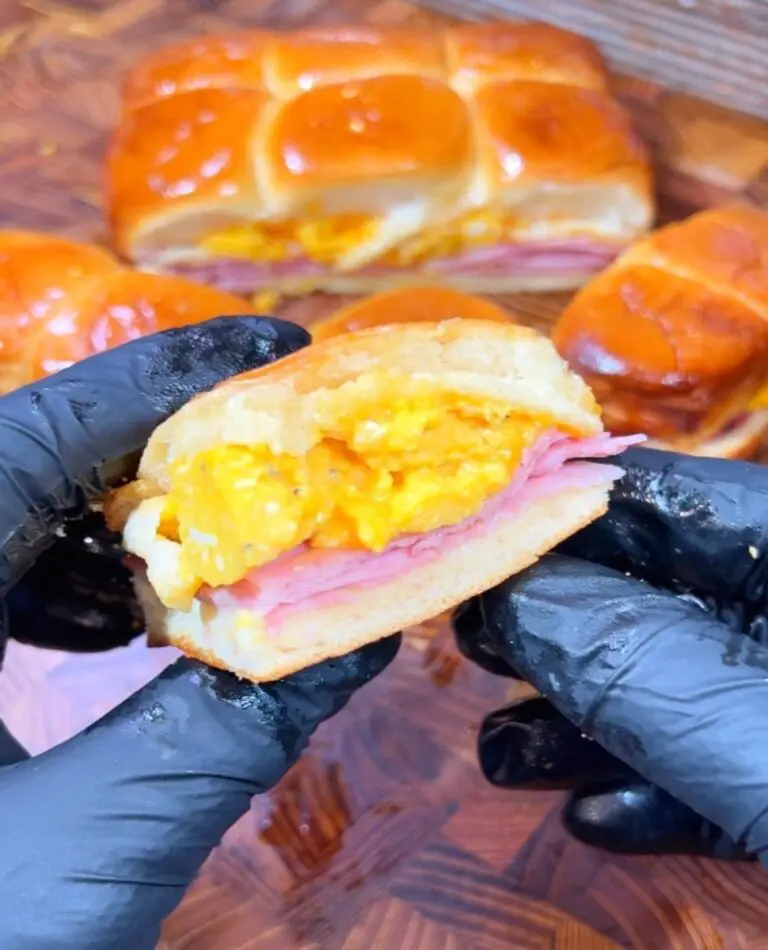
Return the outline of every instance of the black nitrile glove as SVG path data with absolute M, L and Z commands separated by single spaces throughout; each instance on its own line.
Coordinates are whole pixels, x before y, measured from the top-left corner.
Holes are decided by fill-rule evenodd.
M 564 809 L 565 826 L 580 840 L 617 852 L 685 852 L 730 859 L 758 858 L 768 864 L 768 562 L 768 467 L 744 463 L 694 458 L 634 448 L 616 460 L 628 472 L 614 489 L 609 513 L 528 570 L 460 608 L 454 620 L 461 651 L 491 672 L 525 678 L 544 696 L 496 712 L 484 722 L 479 741 L 480 765 L 490 781 L 505 787 L 565 787 L 573 790 Z
M 248 809 L 251 797 L 272 787 L 295 762 L 319 724 L 345 706 L 352 693 L 388 665 L 398 648 L 396 638 L 261 688 L 183 658 L 85 732 L 33 759 L 2 729 L 0 741 L 0 947 L 28 950 L 149 950 L 156 945 L 161 924 L 227 829 Z M 230 317 L 145 338 L 96 357 L 0 400 L 0 595 L 8 595 L 5 634 L 30 642 L 79 649 L 99 646 L 99 632 L 112 644 L 128 642 L 136 630 L 134 612 L 118 562 L 95 556 L 61 536 L 67 522 L 82 517 L 90 503 L 127 475 L 153 429 L 191 396 L 236 373 L 270 362 L 307 344 L 308 334 L 291 324 L 253 317 Z M 80 612 L 95 584 L 110 587 L 85 620 Z M 54 573 L 59 569 L 79 578 L 75 588 Z

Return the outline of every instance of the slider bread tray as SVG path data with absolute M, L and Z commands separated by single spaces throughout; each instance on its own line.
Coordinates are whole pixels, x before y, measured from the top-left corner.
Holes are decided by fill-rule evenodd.
M 768 950 L 768 879 L 760 869 L 676 857 L 631 859 L 602 854 L 570 841 L 559 823 L 560 793 L 496 791 L 478 775 L 474 735 L 485 713 L 522 695 L 523 688 L 489 676 L 460 660 L 444 618 L 409 632 L 397 662 L 318 735 L 297 769 L 230 832 L 163 931 L 161 950 L 403 950 Z M 0 226 L 42 229 L 96 241 L 104 239 L 99 200 L 100 163 L 106 135 L 117 115 L 119 74 L 139 55 L 166 43 L 200 33 L 250 26 L 284 27 L 366 21 L 378 25 L 424 24 L 452 17 L 530 17 L 533 13 L 597 39 L 615 71 L 617 89 L 653 150 L 663 222 L 736 197 L 768 205 L 768 5 L 762 0 L 581 0 L 551 0 L 537 4 L 500 0 L 439 3 L 440 11 L 417 10 L 397 0 L 273 0 L 21 0 L 0 6 L 0 176 Z M 11 644 L 0 684 L 0 714 L 32 752 L 47 748 L 86 725 L 148 679 L 173 657 L 173 651 L 147 651 L 140 643 L 115 653 L 74 657 Z M 546 332 L 568 295 L 509 296 L 500 300 L 527 322 Z M 339 305 L 339 299 L 317 297 L 285 304 L 280 313 L 307 326 Z

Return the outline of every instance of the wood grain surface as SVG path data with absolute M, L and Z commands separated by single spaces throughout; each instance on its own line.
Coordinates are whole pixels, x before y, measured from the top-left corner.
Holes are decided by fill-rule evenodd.
M 508 686 L 461 661 L 444 621 L 411 632 L 396 664 L 319 733 L 308 754 L 274 794 L 255 802 L 249 815 L 230 831 L 165 929 L 160 950 L 724 950 L 768 950 L 768 880 L 761 870 L 686 858 L 624 858 L 602 854 L 569 840 L 559 824 L 559 795 L 552 793 L 504 793 L 485 784 L 475 766 L 475 733 L 485 713 L 513 697 Z M 46 0 L 0 1 L 0 225 L 42 228 L 96 240 L 103 234 L 99 205 L 99 166 L 106 134 L 116 114 L 118 78 L 127 64 L 150 48 L 189 35 L 233 26 L 355 22 L 402 24 L 435 18 L 396 0 L 228 0 L 81 0 L 64 5 Z M 764 1 L 634 0 L 620 3 L 576 2 L 539 4 L 541 14 L 581 27 L 602 37 L 621 70 L 616 85 L 654 151 L 664 221 L 735 196 L 768 205 L 768 124 L 702 101 L 736 102 L 765 116 L 766 84 L 746 79 L 767 62 Z M 34 753 L 72 735 L 150 678 L 174 656 L 173 651 L 146 651 L 141 644 L 110 654 L 74 657 L 11 644 L 0 686 L 0 714 Z M 533 324 L 546 329 L 565 296 L 507 297 L 504 302 Z M 339 302 L 318 297 L 286 305 L 283 314 L 307 325 Z M 681 15 L 695 8 L 710 23 L 729 27 L 724 40 L 714 27 L 682 30 Z M 667 55 L 656 55 L 673 36 L 679 45 L 674 75 Z M 492 5 L 474 0 L 451 8 L 476 15 Z M 504 10 L 530 12 L 529 5 L 504 2 Z M 648 76 L 682 89 L 671 93 Z

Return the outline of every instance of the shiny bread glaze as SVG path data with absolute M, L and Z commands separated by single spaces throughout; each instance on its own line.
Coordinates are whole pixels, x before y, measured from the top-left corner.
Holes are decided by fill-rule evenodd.
M 467 24 L 447 31 L 444 38 L 447 63 L 453 75 L 453 85 L 463 89 L 476 89 L 488 82 L 517 80 L 552 83 L 607 92 L 608 85 L 605 67 L 601 54 L 591 41 L 576 34 L 541 23 L 531 22 L 505 23 Z
M 589 41 L 544 24 L 504 22 L 426 31 L 381 30 L 365 26 L 271 34 L 261 31 L 226 37 L 209 37 L 160 51 L 138 64 L 124 85 L 123 116 L 109 152 L 107 200 L 115 242 L 124 254 L 137 258 L 169 244 L 194 242 L 219 224 L 317 214 L 382 213 L 409 196 L 428 205 L 426 227 L 460 207 L 524 203 L 532 187 L 595 187 L 595 194 L 581 195 L 575 205 L 545 209 L 542 236 L 568 216 L 579 217 L 579 201 L 592 205 L 608 202 L 599 189 L 615 184 L 632 210 L 623 210 L 635 232 L 648 225 L 638 207 L 651 206 L 648 156 L 621 108 L 612 100 L 601 55 Z
M 298 192 L 306 181 L 310 189 L 331 188 L 340 181 L 347 183 L 389 175 L 407 181 L 412 173 L 423 178 L 428 169 L 431 188 L 454 185 L 456 174 L 468 176 L 473 154 L 469 115 L 460 96 L 437 77 L 394 74 L 315 87 L 288 101 L 278 110 L 262 144 L 266 184 L 270 192 Z M 354 197 L 344 211 L 354 211 Z M 402 190 L 401 201 L 410 197 L 408 190 Z
M 683 449 L 692 448 L 718 434 L 738 414 L 749 410 L 749 403 L 768 381 L 768 214 L 746 205 L 732 205 L 704 212 L 663 228 L 636 244 L 579 292 L 564 311 L 553 332 L 554 344 L 575 370 L 587 380 L 603 408 L 606 425 L 617 433 L 642 430 L 654 439 Z
M 124 79 L 122 89 L 122 100 L 124 111 L 131 112 L 158 100 L 182 93 L 202 89 L 265 90 L 262 64 L 264 51 L 271 37 L 270 33 L 258 31 L 244 31 L 236 33 L 197 37 L 159 50 L 142 60 Z
M 642 148 L 633 138 L 629 119 L 622 109 L 601 91 L 568 86 L 558 88 L 554 96 L 551 85 L 527 80 L 495 82 L 484 86 L 477 94 L 476 107 L 479 124 L 478 144 L 489 174 L 496 176 L 494 184 L 499 188 L 516 182 L 522 185 L 542 180 L 563 184 L 597 180 L 615 175 L 631 178 L 634 167 L 642 161 Z
M 247 308 L 241 298 L 179 278 L 146 274 L 125 268 L 100 247 L 42 233 L 0 230 L 0 392 L 10 391 L 93 354 L 147 334 L 228 313 L 242 312 Z
M 444 80 L 446 71 L 445 50 L 433 31 L 400 29 L 383 31 L 366 26 L 345 27 L 309 30 L 275 35 L 264 58 L 268 86 L 278 99 L 291 99 L 315 88 L 385 76 L 414 75 L 427 79 Z
M 175 208 L 193 196 L 199 210 L 191 226 L 187 216 L 180 220 L 178 236 L 171 229 L 169 239 L 197 239 L 218 225 L 250 218 L 240 209 L 261 203 L 263 197 L 256 184 L 249 137 L 239 134 L 228 134 L 223 140 L 222 127 L 241 130 L 255 124 L 270 100 L 264 92 L 250 89 L 200 87 L 173 98 L 162 98 L 126 115 L 120 127 L 118 152 L 113 152 L 109 173 L 111 194 L 108 208 L 113 228 L 122 220 L 135 220 L 137 210 L 159 205 L 167 206 L 172 220 Z
M 313 342 L 319 342 L 341 334 L 382 326 L 390 326 L 405 323 L 438 322 L 455 318 L 474 319 L 503 323 L 517 322 L 512 313 L 483 297 L 463 293 L 446 287 L 425 285 L 408 288 L 397 289 L 363 298 L 341 308 L 322 320 L 313 322 L 311 332 Z

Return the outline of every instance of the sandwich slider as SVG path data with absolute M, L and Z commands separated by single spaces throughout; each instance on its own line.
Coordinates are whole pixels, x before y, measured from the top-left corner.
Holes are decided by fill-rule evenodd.
M 143 453 L 135 481 L 115 491 L 104 506 L 109 526 L 122 531 L 124 546 L 136 562 L 136 588 L 145 611 L 151 644 L 166 644 L 253 682 L 271 681 L 425 621 L 515 574 L 605 511 L 610 487 L 623 473 L 615 464 L 596 461 L 614 456 L 643 436 L 613 437 L 604 430 L 593 394 L 543 336 L 528 328 L 492 321 L 455 319 L 442 322 L 393 325 L 338 335 L 255 371 L 238 376 L 195 398 L 155 430 Z
M 123 85 L 122 112 L 107 153 L 105 201 L 114 248 L 143 269 L 184 276 L 240 294 L 270 289 L 284 296 L 317 291 L 360 295 L 429 281 L 469 292 L 504 293 L 575 288 L 604 267 L 652 224 L 654 209 L 649 154 L 614 93 L 601 54 L 589 40 L 546 24 L 508 21 L 422 29 L 343 25 L 291 31 L 250 30 L 198 37 L 154 51 L 134 65 Z

